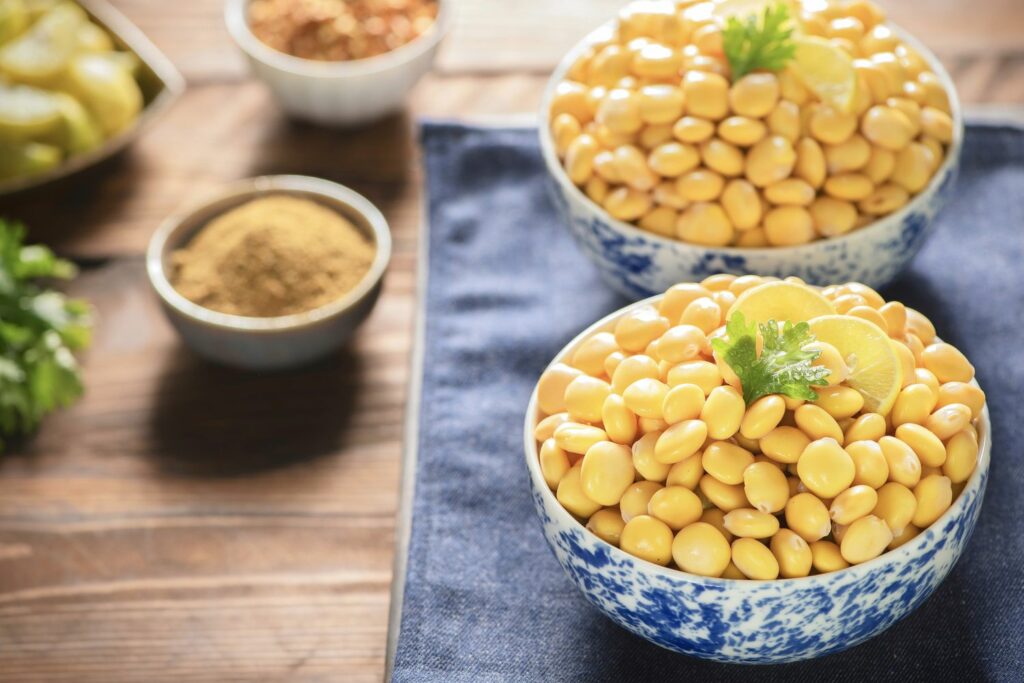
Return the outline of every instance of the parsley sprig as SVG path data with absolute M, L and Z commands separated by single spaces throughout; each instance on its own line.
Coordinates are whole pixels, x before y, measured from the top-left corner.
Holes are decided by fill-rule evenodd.
M 817 349 L 805 350 L 805 346 L 815 340 L 808 324 L 785 322 L 781 335 L 776 321 L 757 324 L 752 322 L 748 325 L 742 313 L 736 311 L 727 321 L 725 338 L 717 338 L 712 341 L 713 348 L 740 378 L 745 402 L 749 405 L 762 396 L 777 394 L 799 399 L 813 400 L 818 397 L 811 387 L 827 385 L 828 368 L 810 365 L 821 354 Z M 757 354 L 757 332 L 759 328 L 763 341 L 762 353 Z
M 753 14 L 742 19 L 730 16 L 722 33 L 724 53 L 731 67 L 733 81 L 755 70 L 780 71 L 795 54 L 796 46 L 792 39 L 793 30 L 791 25 L 789 9 L 784 2 L 766 7 L 762 15 Z
M 83 388 L 73 352 L 88 345 L 90 338 L 90 307 L 85 302 L 67 298 L 61 293 L 45 288 L 36 281 L 40 278 L 69 279 L 77 272 L 74 265 L 55 256 L 52 251 L 41 245 L 24 246 L 24 227 L 0 219 L 0 452 L 4 447 L 3 437 L 23 434 L 33 431 L 47 413 L 69 405 L 81 395 Z

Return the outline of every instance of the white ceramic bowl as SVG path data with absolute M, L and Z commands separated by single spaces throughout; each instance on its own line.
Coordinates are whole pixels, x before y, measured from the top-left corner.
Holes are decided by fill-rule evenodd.
M 533 432 L 539 416 L 536 390 L 532 393 L 525 420 L 524 447 L 532 494 L 548 545 L 575 585 L 596 608 L 624 628 L 668 649 L 705 659 L 736 663 L 778 663 L 807 659 L 847 649 L 877 635 L 920 605 L 948 574 L 964 550 L 979 515 L 989 473 L 990 455 L 990 423 L 987 407 L 979 419 L 980 450 L 978 464 L 959 496 L 938 520 L 906 544 L 871 561 L 836 572 L 794 579 L 755 581 L 709 578 L 655 565 L 612 546 L 591 533 L 563 508 L 543 479 Z M 586 329 L 557 354 L 551 364 L 568 361 L 574 349 L 596 332 L 613 330 L 615 322 L 629 310 L 659 302 L 661 294 L 618 310 Z
M 247 15 L 249 0 L 226 0 L 225 19 L 229 33 L 247 57 L 252 72 L 267 84 L 284 110 L 293 117 L 321 124 L 346 126 L 364 123 L 381 117 L 401 108 L 410 90 L 430 69 L 440 45 L 450 26 L 451 0 L 439 0 L 439 11 L 436 21 L 424 34 L 407 44 L 381 55 L 359 60 L 331 62 L 302 59 L 272 49 L 257 38 L 250 29 Z
M 214 196 L 168 219 L 154 233 L 147 250 L 147 274 L 170 322 L 189 347 L 202 356 L 219 363 L 254 370 L 276 370 L 305 364 L 331 353 L 344 344 L 369 314 L 376 302 L 391 252 L 390 230 L 382 214 L 364 197 L 345 187 L 322 179 L 300 176 L 264 176 L 239 181 L 225 187 Z M 171 254 L 213 218 L 245 202 L 263 196 L 281 194 L 297 196 L 313 200 L 341 213 L 376 243 L 376 254 L 367 273 L 355 287 L 339 299 L 307 312 L 268 318 L 249 317 L 222 313 L 205 308 L 184 297 L 169 282 Z
M 963 135 L 962 113 L 953 82 L 936 57 L 927 48 L 902 29 L 890 25 L 895 34 L 921 54 L 949 93 L 954 125 L 953 139 L 943 162 L 927 186 L 903 208 L 849 234 L 793 247 L 753 248 L 705 247 L 663 237 L 611 217 L 570 181 L 556 154 L 550 132 L 549 109 L 556 87 L 579 56 L 590 44 L 610 38 L 615 23 L 611 20 L 588 35 L 569 52 L 554 71 L 543 97 L 539 114 L 540 142 L 554 200 L 579 245 L 613 288 L 633 299 L 660 293 L 676 282 L 697 281 L 717 272 L 740 274 L 753 273 L 782 277 L 794 275 L 814 284 L 856 281 L 878 288 L 890 282 L 916 253 L 935 227 L 934 218 L 951 194 L 959 167 Z

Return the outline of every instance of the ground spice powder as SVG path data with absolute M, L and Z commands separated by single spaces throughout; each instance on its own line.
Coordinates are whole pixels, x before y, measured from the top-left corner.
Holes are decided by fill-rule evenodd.
M 256 199 L 229 211 L 209 222 L 186 246 L 173 254 L 173 285 L 186 298 L 204 307 L 224 313 L 256 317 L 272 317 L 308 311 L 336 300 L 349 291 L 364 277 L 374 258 L 376 249 L 372 241 L 339 213 L 310 200 L 282 195 Z

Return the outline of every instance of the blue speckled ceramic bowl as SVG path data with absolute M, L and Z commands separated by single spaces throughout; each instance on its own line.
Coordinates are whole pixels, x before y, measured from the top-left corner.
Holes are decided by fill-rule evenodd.
M 953 82 L 934 54 L 899 27 L 891 26 L 895 34 L 921 54 L 949 92 L 954 124 L 954 136 L 945 159 L 927 187 L 903 208 L 847 235 L 794 247 L 762 248 L 703 247 L 663 237 L 611 217 L 569 180 L 555 152 L 549 125 L 549 106 L 556 87 L 579 55 L 591 44 L 609 38 L 614 22 L 607 22 L 586 37 L 570 51 L 555 70 L 543 97 L 539 115 L 539 130 L 542 153 L 549 175 L 551 194 L 578 244 L 598 267 L 607 283 L 633 300 L 661 292 L 677 282 L 698 281 L 711 274 L 722 272 L 738 274 L 755 273 L 781 277 L 793 275 L 815 284 L 857 281 L 879 288 L 893 279 L 923 244 L 934 228 L 934 219 L 951 194 L 958 173 L 963 137 L 962 113 Z
M 743 663 L 779 663 L 807 659 L 848 649 L 880 633 L 919 606 L 945 578 L 962 553 L 978 518 L 987 482 L 990 459 L 990 423 L 986 408 L 978 424 L 981 444 L 977 468 L 948 511 L 931 526 L 904 545 L 868 562 L 830 574 L 772 581 L 742 581 L 702 577 L 649 563 L 610 545 L 588 531 L 560 505 L 542 477 L 533 430 L 539 415 L 534 391 L 527 412 L 525 426 L 525 451 L 533 497 L 547 542 L 571 579 L 595 607 L 621 626 L 657 644 L 680 653 L 722 662 Z M 551 364 L 565 361 L 582 341 L 598 331 L 613 329 L 615 320 L 634 307 L 657 302 L 661 297 L 654 297 L 625 308 L 605 318 L 584 331 L 558 354 Z

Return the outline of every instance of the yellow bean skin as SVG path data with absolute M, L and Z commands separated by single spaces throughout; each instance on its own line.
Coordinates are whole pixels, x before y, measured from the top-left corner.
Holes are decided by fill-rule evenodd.
M 756 509 L 763 512 L 776 513 L 783 510 L 789 498 L 789 489 L 787 479 L 781 468 L 769 461 L 763 461 L 754 463 L 744 469 L 743 476 L 744 492 L 751 505 Z
M 723 511 L 727 512 L 749 505 L 742 485 L 731 485 L 723 483 L 711 475 L 705 474 L 700 480 L 698 485 L 702 494 L 717 507 Z
M 815 404 L 823 409 L 832 417 L 837 420 L 854 416 L 860 411 L 864 404 L 863 394 L 847 386 L 836 385 L 827 387 L 814 389 L 818 396 Z
M 566 422 L 570 421 L 568 413 L 560 412 L 546 417 L 539 421 L 534 430 L 534 438 L 541 443 L 552 437 L 556 428 Z
M 631 448 L 632 456 L 632 464 L 637 473 L 645 480 L 659 482 L 665 482 L 670 470 L 670 465 L 658 462 L 655 458 L 654 451 L 657 440 L 661 434 L 660 430 L 645 434 L 633 443 Z
M 602 408 L 605 400 L 611 393 L 611 386 L 603 380 L 585 375 L 580 375 L 571 381 L 565 390 L 564 401 L 568 413 L 573 420 L 579 422 L 596 423 L 602 420 Z
M 671 388 L 665 396 L 662 408 L 663 418 L 670 425 L 685 421 L 699 418 L 705 402 L 705 395 L 701 387 L 694 384 L 680 384 Z
M 655 459 L 659 462 L 666 464 L 672 464 L 684 460 L 697 452 L 708 437 L 708 430 L 706 424 L 700 420 L 687 420 L 672 425 L 665 429 L 655 445 Z
M 536 389 L 539 408 L 546 414 L 549 415 L 565 411 L 565 403 L 564 399 L 565 391 L 570 382 L 583 374 L 580 370 L 561 363 L 549 367 L 541 376 Z
M 580 482 L 585 495 L 591 500 L 605 506 L 617 505 L 625 490 L 633 483 L 634 475 L 631 448 L 608 441 L 603 441 L 595 444 L 588 449 L 581 462 Z
M 937 407 L 941 407 L 955 403 L 959 403 L 968 406 L 971 411 L 972 419 L 976 419 L 980 415 L 986 400 L 985 393 L 976 385 L 953 381 L 942 384 L 939 388 L 938 394 Z
M 553 438 L 548 438 L 542 443 L 539 455 L 541 470 L 546 483 L 553 491 L 557 489 L 559 482 L 571 467 L 567 453 L 556 444 Z
M 660 379 L 660 373 L 657 362 L 645 355 L 634 355 L 622 359 L 614 370 L 611 385 L 614 393 L 623 394 L 628 386 L 643 378 Z
M 945 446 L 940 438 L 924 427 L 910 422 L 896 427 L 895 436 L 913 449 L 923 466 L 932 467 L 941 467 L 945 461 L 946 457 Z
M 916 486 L 921 476 L 921 463 L 916 453 L 906 443 L 892 436 L 886 436 L 878 441 L 889 467 L 890 480 L 901 484 L 909 488 Z
M 797 578 L 809 575 L 812 567 L 812 552 L 810 547 L 804 539 L 794 532 L 788 529 L 780 529 L 771 539 L 770 548 L 779 565 L 779 575 L 784 578 Z
M 598 442 L 607 440 L 607 434 L 601 428 L 574 422 L 566 422 L 556 428 L 553 435 L 556 444 L 565 451 L 582 455 L 593 445 Z
M 702 457 L 702 465 L 705 471 L 722 483 L 733 485 L 742 484 L 744 480 L 744 470 L 754 463 L 753 455 L 745 449 L 737 445 L 723 441 L 713 441 L 704 451 Z
M 831 521 L 828 509 L 822 501 L 811 493 L 798 493 L 789 499 L 785 508 L 785 516 L 787 527 L 803 538 L 806 542 L 811 543 L 827 536 L 831 531 Z
M 730 386 L 721 386 L 713 389 L 708 396 L 701 413 L 701 421 L 706 425 L 708 437 L 721 440 L 730 438 L 738 431 L 746 408 L 742 395 Z
M 950 506 L 952 502 L 952 486 L 949 478 L 938 474 L 934 474 L 923 478 L 915 488 L 914 493 L 917 504 L 911 523 L 915 527 L 926 528 L 935 522 Z
M 662 405 L 669 390 L 668 386 L 659 380 L 651 378 L 643 378 L 631 384 L 627 387 L 622 396 L 627 407 L 635 414 L 642 418 L 663 419 Z
M 816 405 L 806 404 L 796 409 L 794 416 L 797 426 L 809 437 L 813 440 L 828 438 L 834 439 L 838 445 L 842 445 L 845 437 L 837 421 L 822 408 Z
M 882 486 L 889 479 L 889 464 L 879 443 L 873 440 L 860 440 L 847 444 L 845 449 L 854 462 L 855 470 L 854 485 L 862 484 L 876 489 Z
M 701 463 L 702 457 L 699 452 L 680 462 L 671 465 L 665 483 L 669 486 L 679 485 L 692 490 L 696 489 L 700 480 L 705 475 Z
M 785 414 L 786 409 L 784 400 L 778 395 L 768 395 L 758 399 L 746 409 L 740 424 L 740 432 L 743 437 L 749 439 L 760 439 L 777 427 Z
M 615 351 L 620 350 L 613 333 L 607 332 L 599 332 L 586 340 L 574 351 L 571 362 L 572 366 L 591 376 L 598 377 L 604 374 L 604 362 L 608 355 Z
M 772 514 L 749 508 L 739 508 L 725 514 L 723 520 L 724 527 L 733 535 L 737 537 L 762 539 L 772 537 L 779 529 L 779 520 Z
M 648 513 L 663 522 L 674 531 L 678 531 L 687 526 L 700 520 L 703 513 L 701 500 L 692 490 L 681 486 L 668 486 L 655 492 L 648 504 Z
M 763 453 L 774 461 L 786 464 L 796 463 L 804 450 L 811 440 L 805 433 L 796 427 L 788 426 L 778 426 L 759 440 L 760 446 Z
M 601 421 L 610 440 L 616 443 L 628 445 L 633 443 L 638 431 L 638 427 L 636 415 L 628 409 L 622 397 L 616 394 L 610 394 L 604 400 L 601 412 Z
M 586 528 L 604 541 L 617 547 L 619 546 L 622 531 L 625 525 L 620 512 L 617 507 L 609 507 L 597 511 L 590 517 L 587 523 Z
M 853 485 L 835 497 L 830 507 L 830 514 L 834 523 L 848 525 L 860 518 L 870 513 L 875 509 L 877 502 L 877 494 L 876 490 L 866 485 Z
M 634 517 L 647 514 L 648 505 L 650 500 L 656 492 L 662 488 L 661 483 L 650 481 L 638 481 L 629 486 L 623 494 L 619 502 L 619 507 L 623 520 L 628 523 Z
M 893 539 L 893 534 L 884 521 L 873 515 L 868 515 L 857 520 L 850 525 L 840 545 L 840 550 L 844 559 L 852 564 L 858 564 L 874 558 L 882 554 Z
M 855 421 L 844 431 L 845 441 L 848 445 L 861 440 L 867 440 L 876 441 L 886 434 L 886 425 L 885 418 L 881 415 L 877 413 L 866 413 L 857 417 Z
M 967 480 L 973 472 L 977 463 L 979 451 L 979 445 L 977 439 L 971 432 L 964 430 L 951 437 L 946 444 L 946 458 L 942 468 L 943 473 L 956 485 Z
M 672 544 L 672 558 L 683 571 L 703 576 L 718 577 L 724 572 L 731 559 L 731 545 L 717 528 L 704 522 L 695 522 L 681 530 L 675 537 Z
M 638 515 L 627 522 L 621 532 L 620 546 L 623 550 L 640 558 L 661 566 L 666 566 L 672 557 L 671 549 L 673 538 L 671 530 L 664 522 L 647 515 Z
M 942 342 L 930 344 L 926 347 L 922 354 L 925 367 L 932 372 L 941 383 L 954 382 L 969 382 L 974 376 L 974 368 L 960 351 L 951 345 Z
M 970 424 L 972 414 L 970 408 L 961 404 L 954 403 L 939 408 L 926 419 L 924 426 L 942 441 L 947 440 Z
M 912 525 L 907 525 L 901 534 L 894 534 L 893 540 L 887 548 L 890 550 L 897 548 L 905 544 L 920 534 L 920 529 Z
M 678 363 L 696 359 L 703 353 L 709 350 L 709 343 L 703 330 L 693 325 L 681 324 L 672 327 L 661 336 L 658 341 L 658 352 L 661 359 L 674 363 Z
M 923 384 L 911 384 L 901 390 L 893 406 L 891 413 L 891 419 L 894 426 L 898 426 L 907 423 L 924 424 L 930 415 L 936 404 L 937 398 L 932 392 L 931 388 Z
M 814 569 L 821 573 L 826 573 L 846 568 L 850 566 L 848 562 L 843 558 L 840 549 L 838 545 L 830 541 L 821 540 L 811 543 L 810 547 L 812 554 L 812 562 Z
M 600 504 L 588 498 L 583 490 L 580 477 L 581 471 L 581 463 L 577 463 L 564 474 L 557 486 L 556 497 L 560 504 L 572 514 L 579 518 L 588 518 L 601 508 Z
M 855 468 L 852 458 L 834 438 L 826 437 L 814 441 L 806 447 L 797 464 L 797 472 L 802 483 L 812 492 L 822 498 L 832 498 L 850 486 L 855 478 Z
M 872 514 L 885 520 L 892 532 L 897 535 L 901 533 L 906 525 L 910 524 L 916 511 L 917 501 L 911 488 L 895 482 L 888 482 L 877 490 L 877 504 Z
M 779 564 L 772 552 L 763 544 L 752 538 L 739 538 L 732 542 L 732 560 L 736 567 L 748 578 L 754 580 L 772 580 L 777 578 L 779 574 Z

